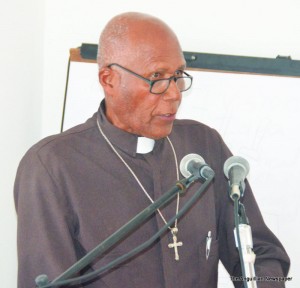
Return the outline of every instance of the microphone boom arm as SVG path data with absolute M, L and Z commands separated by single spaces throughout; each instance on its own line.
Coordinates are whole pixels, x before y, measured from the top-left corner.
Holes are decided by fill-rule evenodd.
M 187 189 L 193 182 L 199 178 L 198 176 L 192 175 L 190 177 L 184 178 L 176 183 L 173 187 L 154 202 L 147 207 L 119 229 L 83 257 L 50 283 L 47 276 L 43 274 L 38 276 L 35 281 L 38 288 L 57 287 L 64 285 L 69 281 L 70 284 L 71 280 L 65 280 L 67 279 L 81 270 L 88 265 L 94 260 L 103 254 L 113 246 L 132 232 L 142 223 L 148 219 L 155 211 L 175 197 L 177 193 L 181 193 Z M 170 222 L 174 223 L 176 219 L 180 217 L 187 209 L 183 207 L 162 229 L 156 234 L 152 238 L 164 229 L 167 230 L 170 225 Z M 190 200 L 194 199 L 193 204 L 214 177 L 214 175 L 199 187 L 202 192 L 194 200 L 195 194 Z M 78 279 L 85 276 L 77 277 Z

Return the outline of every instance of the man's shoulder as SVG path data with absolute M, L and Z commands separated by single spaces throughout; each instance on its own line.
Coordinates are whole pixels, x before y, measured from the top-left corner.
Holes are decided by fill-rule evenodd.
M 186 119 L 179 119 L 174 122 L 174 124 L 172 132 L 173 137 L 181 139 L 182 142 L 184 140 L 189 142 L 193 139 L 199 143 L 199 141 L 203 141 L 203 145 L 209 143 L 211 144 L 209 145 L 218 145 L 222 144 L 223 146 L 223 140 L 220 134 L 215 128 L 211 127 L 208 125 L 194 120 Z
M 63 132 L 46 137 L 42 139 L 32 146 L 27 152 L 24 157 L 28 157 L 34 154 L 42 156 L 43 154 L 54 153 L 57 151 L 66 149 L 71 146 L 75 147 L 76 145 L 80 145 L 80 142 L 85 139 L 91 137 L 91 134 L 95 133 L 96 123 L 94 115 L 93 117 L 87 120 L 86 122 L 73 127 Z
M 209 131 L 212 133 L 217 133 L 217 131 L 213 128 L 208 125 L 198 121 L 189 119 L 176 119 L 174 122 L 174 129 L 177 130 L 197 130 L 201 132 L 202 131 Z

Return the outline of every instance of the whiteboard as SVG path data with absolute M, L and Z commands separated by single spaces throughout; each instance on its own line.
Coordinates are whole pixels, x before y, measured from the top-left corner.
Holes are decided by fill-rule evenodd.
M 250 182 L 266 223 L 282 242 L 291 258 L 292 265 L 289 275 L 295 279 L 286 283 L 286 287 L 300 287 L 300 280 L 295 277 L 300 271 L 300 251 L 298 243 L 300 243 L 300 234 L 295 227 L 299 227 L 299 208 L 300 200 L 297 180 L 300 175 L 299 165 L 300 161 L 300 78 L 246 74 L 193 70 L 187 72 L 194 77 L 192 88 L 183 94 L 183 99 L 177 118 L 193 119 L 217 129 L 233 153 L 248 159 L 250 166 L 250 172 L 248 178 Z M 65 102 L 65 108 L 63 120 L 63 130 L 84 122 L 97 110 L 103 95 L 98 79 L 98 68 L 96 63 L 76 62 L 71 62 Z M 222 275 L 219 281 L 219 287 L 233 287 L 228 277 Z

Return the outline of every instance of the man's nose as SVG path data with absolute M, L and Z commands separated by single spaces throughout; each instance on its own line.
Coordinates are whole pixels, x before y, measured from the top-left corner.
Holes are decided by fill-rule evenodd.
M 171 101 L 176 101 L 181 100 L 182 94 L 182 93 L 176 83 L 174 79 L 172 79 L 169 86 L 167 90 L 163 95 L 164 100 Z

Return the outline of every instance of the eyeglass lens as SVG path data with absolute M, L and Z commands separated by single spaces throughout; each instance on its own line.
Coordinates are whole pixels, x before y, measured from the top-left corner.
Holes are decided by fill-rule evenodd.
M 151 91 L 153 93 L 161 93 L 165 92 L 168 88 L 170 84 L 171 81 L 173 81 L 173 79 L 161 79 L 163 80 L 159 80 L 153 83 Z M 179 77 L 174 79 L 177 86 L 180 91 L 181 92 L 182 92 L 189 89 L 191 85 L 191 79 L 187 77 Z

